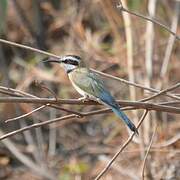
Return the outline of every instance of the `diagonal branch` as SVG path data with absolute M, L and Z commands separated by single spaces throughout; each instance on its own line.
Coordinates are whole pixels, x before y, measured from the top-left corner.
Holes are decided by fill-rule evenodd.
M 153 141 L 155 134 L 157 130 L 157 125 L 155 128 L 152 136 L 150 142 L 146 153 L 144 159 L 142 166 L 142 180 L 144 180 L 144 175 L 146 162 L 148 155 L 152 146 Z
M 123 7 L 121 0 L 120 0 L 119 5 L 116 7 L 118 8 L 122 11 L 126 12 L 135 16 L 139 17 L 143 19 L 151 22 L 158 25 L 163 28 L 170 33 L 178 40 L 180 40 L 180 36 L 176 34 L 177 33 L 173 31 L 168 27 L 157 20 L 151 17 L 145 16 L 141 14 L 131 11 Z
M 135 135 L 135 133 L 134 131 L 130 137 L 129 135 L 129 138 L 127 140 L 123 145 L 117 152 L 109 162 L 106 166 L 98 175 L 95 179 L 96 180 L 98 180 L 106 173 L 113 163 L 121 153 L 128 145 L 132 140 Z M 144 120 L 148 112 L 148 110 L 146 110 L 142 116 L 142 117 L 138 124 L 137 128 L 138 130 L 140 126 Z
M 39 111 L 47 106 L 48 105 L 43 105 L 35 109 L 33 109 L 33 110 L 29 112 L 14 118 L 12 118 L 5 120 L 6 124 L 8 122 L 14 121 L 19 119 L 24 118 L 38 111 Z
M 92 111 L 84 113 L 81 113 L 81 116 L 77 116 L 76 114 L 71 114 L 66 116 L 60 117 L 45 121 L 46 122 L 41 122 L 33 124 L 17 130 L 7 133 L 4 135 L 0 137 L 0 141 L 6 138 L 10 137 L 14 135 L 25 131 L 30 129 L 35 128 L 41 127 L 41 126 L 50 124 L 55 123 L 57 122 L 75 118 L 81 118 L 85 117 L 99 114 L 113 112 L 109 109 L 107 108 L 105 109 Z M 130 108 L 122 108 L 122 110 L 131 110 L 129 109 L 133 110 Z

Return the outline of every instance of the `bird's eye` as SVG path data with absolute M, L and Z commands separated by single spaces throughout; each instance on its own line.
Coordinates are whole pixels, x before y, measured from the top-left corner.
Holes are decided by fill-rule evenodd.
M 62 61 L 67 64 L 68 62 L 67 58 L 66 60 Z
M 66 59 L 63 61 L 65 64 L 69 64 L 77 66 L 79 64 L 78 61 L 70 59 Z

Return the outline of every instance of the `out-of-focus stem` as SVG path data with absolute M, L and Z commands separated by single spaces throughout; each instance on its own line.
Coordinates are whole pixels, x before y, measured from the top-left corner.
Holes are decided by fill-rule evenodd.
M 130 81 L 135 82 L 135 77 L 133 57 L 133 41 L 132 28 L 132 24 L 130 16 L 128 13 L 122 12 L 123 17 L 125 26 L 126 41 L 127 49 L 127 67 L 129 79 Z M 130 87 L 129 85 L 130 95 L 130 99 L 132 100 L 136 100 L 136 88 L 132 86 Z M 137 124 L 138 120 L 138 113 L 137 111 L 133 111 L 133 119 Z M 123 7 L 127 8 L 126 1 L 124 0 L 120 1 L 122 2 Z M 136 140 L 135 138 L 134 140 Z
M 171 34 L 170 34 L 166 49 L 164 57 L 162 66 L 160 76 L 163 77 L 164 77 L 167 72 L 168 66 L 170 59 L 170 58 L 172 51 L 175 39 L 177 39 Z M 180 1 L 178 2 L 176 2 L 175 6 L 174 10 L 175 8 L 173 19 L 172 17 L 172 21 L 171 30 L 176 32 L 177 31 L 177 27 L 179 18 L 180 6 Z
M 153 63 L 154 45 L 154 24 L 152 22 L 148 21 L 147 20 L 146 33 L 146 40 L 145 45 L 146 49 L 145 54 L 145 67 L 146 65 L 147 78 L 145 78 L 145 84 L 149 87 L 151 86 L 151 82 L 153 75 Z M 151 126 L 152 125 L 150 120 L 151 118 L 151 114 L 148 114 L 147 118 L 146 119 L 146 123 L 144 123 L 144 140 L 145 144 L 148 144 L 150 140 L 150 136 Z M 148 5 L 148 10 L 150 17 L 154 18 L 155 16 L 156 4 L 156 0 L 149 0 Z

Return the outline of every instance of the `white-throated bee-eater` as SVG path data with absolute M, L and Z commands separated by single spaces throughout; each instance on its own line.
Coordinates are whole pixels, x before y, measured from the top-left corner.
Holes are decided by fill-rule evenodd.
M 71 82 L 74 87 L 83 97 L 88 99 L 97 101 L 107 106 L 112 109 L 112 110 L 118 117 L 122 119 L 129 128 L 131 131 L 136 132 L 137 135 L 138 133 L 137 129 L 135 126 L 130 120 L 125 113 L 121 110 L 119 105 L 116 101 L 115 99 L 107 89 L 104 84 L 102 80 L 98 75 L 87 68 L 82 60 L 79 56 L 73 55 L 68 55 L 57 58 L 50 58 L 42 61 L 45 62 L 53 62 L 58 63 L 64 68 L 68 75 Z

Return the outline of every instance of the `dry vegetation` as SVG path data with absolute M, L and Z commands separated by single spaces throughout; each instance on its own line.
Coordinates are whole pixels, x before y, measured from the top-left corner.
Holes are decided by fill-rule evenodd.
M 104 167 L 105 174 L 100 178 L 105 180 L 118 179 L 157 179 L 176 180 L 180 175 L 180 142 L 180 120 L 180 43 L 178 34 L 180 30 L 178 25 L 180 6 L 180 1 L 176 0 L 124 0 L 120 1 L 116 0 L 17 0 L 0 0 L 0 38 L 53 53 L 54 55 L 75 54 L 82 56 L 89 67 L 108 74 L 102 74 L 107 84 L 129 116 L 137 125 L 141 118 L 142 122 L 139 131 L 140 135 L 137 137 L 129 133 L 123 123 L 117 119 L 115 115 L 97 103 L 91 102 L 82 102 L 76 99 L 80 97 L 71 86 L 64 71 L 58 65 L 46 66 L 40 62 L 47 55 L 0 42 L 0 120 L 0 179 L 16 180 L 21 178 L 27 180 L 55 179 L 62 180 L 85 180 L 99 178 Z M 154 23 L 126 12 L 126 9 L 145 15 L 151 15 L 151 19 L 156 19 L 158 23 Z M 117 7 L 122 2 L 123 8 Z

